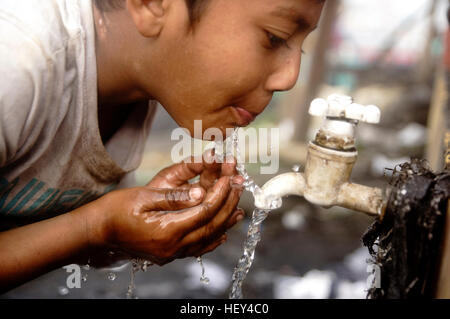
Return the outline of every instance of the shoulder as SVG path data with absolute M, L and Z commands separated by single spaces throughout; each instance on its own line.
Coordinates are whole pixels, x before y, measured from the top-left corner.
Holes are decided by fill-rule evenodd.
M 0 40 L 6 40 L 9 42 L 13 42 L 33 44 L 38 47 L 47 58 L 51 58 L 56 53 L 66 48 L 70 41 L 85 37 L 86 32 L 92 33 L 91 22 L 86 25 L 86 21 L 92 20 L 92 5 L 90 0 L 2 0 L 0 4 Z
M 77 71 L 79 55 L 83 55 L 84 40 L 86 29 L 82 19 L 93 19 L 89 16 L 90 0 L 0 0 L 0 73 L 2 77 L 0 84 L 0 158 L 0 167 L 15 159 L 28 149 L 45 129 L 48 123 L 62 117 L 62 112 L 67 112 L 67 105 L 64 109 L 60 100 L 64 94 L 65 86 L 73 80 L 74 74 L 71 70 Z

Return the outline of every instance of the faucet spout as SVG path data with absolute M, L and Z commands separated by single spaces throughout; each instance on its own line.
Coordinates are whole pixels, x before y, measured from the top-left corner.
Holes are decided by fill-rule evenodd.
M 305 188 L 305 179 L 302 173 L 291 172 L 278 175 L 267 182 L 266 182 L 259 192 L 255 196 L 255 206 L 260 209 L 271 209 L 278 208 L 276 206 L 281 206 L 281 198 L 285 196 L 292 195 L 303 196 Z
M 382 189 L 374 187 L 369 187 L 349 182 L 345 182 L 334 189 L 331 203 L 328 198 L 324 199 L 322 197 L 319 201 L 306 197 L 311 203 L 326 207 L 338 206 L 372 215 L 382 215 L 383 199 Z M 278 175 L 271 179 L 262 187 L 260 191 L 255 194 L 255 206 L 260 209 L 274 209 L 280 207 L 282 203 L 281 198 L 289 195 L 304 196 L 308 189 L 304 173 L 295 173 L 291 172 Z M 327 193 L 327 189 L 315 189 L 314 192 Z

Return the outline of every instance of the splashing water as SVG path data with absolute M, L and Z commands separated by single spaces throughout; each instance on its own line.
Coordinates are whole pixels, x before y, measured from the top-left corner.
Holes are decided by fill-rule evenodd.
M 111 272 L 107 275 L 108 280 L 113 281 L 117 278 L 117 275 L 115 273 Z
M 257 245 L 261 238 L 261 224 L 268 216 L 271 210 L 256 209 L 253 212 L 251 221 L 248 230 L 246 239 L 244 243 L 243 254 L 239 260 L 232 276 L 232 286 L 229 298 L 232 299 L 242 299 L 242 285 L 244 280 L 250 269 L 254 259 L 255 251 Z M 245 168 L 245 166 L 241 159 L 239 147 L 238 130 L 235 130 L 227 144 L 227 153 L 234 150 L 236 154 L 237 165 L 236 168 L 238 172 L 244 179 L 243 187 L 255 197 L 262 194 L 262 190 L 249 175 Z M 275 209 L 281 207 L 281 199 L 274 199 L 270 205 L 271 209 Z
M 89 271 L 90 269 L 90 258 L 89 258 L 86 264 L 82 266 L 82 269 L 86 271 Z M 87 282 L 88 274 L 84 274 L 82 277 L 82 281 L 85 282 Z
M 60 286 L 62 287 L 58 287 L 58 291 L 59 295 L 64 296 L 68 294 L 69 294 L 69 289 L 66 287 Z

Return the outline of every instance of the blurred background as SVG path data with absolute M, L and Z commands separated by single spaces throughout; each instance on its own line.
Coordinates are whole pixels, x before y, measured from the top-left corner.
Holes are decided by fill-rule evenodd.
M 375 104 L 382 110 L 381 123 L 377 125 L 359 124 L 357 131 L 357 146 L 359 154 L 351 179 L 363 185 L 385 187 L 389 179 L 389 169 L 413 157 L 426 158 L 434 170 L 439 171 L 443 168 L 443 136 L 445 128 L 447 91 L 445 85 L 445 69 L 443 59 L 446 43 L 448 0 L 328 0 L 319 28 L 309 38 L 305 45 L 300 77 L 297 86 L 290 92 L 277 94 L 265 112 L 253 123 L 251 127 L 280 127 L 280 173 L 290 171 L 294 165 L 305 163 L 307 142 L 313 138 L 321 122 L 307 115 L 309 104 L 314 97 L 326 97 L 332 93 L 350 94 L 359 104 Z M 286 198 L 282 208 L 272 212 L 263 224 L 261 241 L 257 248 L 254 263 L 244 283 L 243 290 L 245 298 L 365 298 L 369 273 L 367 266 L 368 254 L 360 239 L 374 218 L 340 208 L 323 209 L 310 204 L 301 198 Z M 245 192 L 239 205 L 246 210 L 247 218 L 228 232 L 228 242 L 203 257 L 206 275 L 210 280 L 208 286 L 200 282 L 201 268 L 194 258 L 177 260 L 163 267 L 155 266 L 136 274 L 136 295 L 140 298 L 227 298 L 230 288 L 232 271 L 240 257 L 253 207 L 253 198 Z M 3 295 L 2 298 L 125 298 L 130 279 L 130 263 L 120 263 L 104 269 L 82 268 L 83 280 L 81 289 L 66 289 L 67 274 L 63 268 L 54 271 Z M 177 126 L 160 106 L 149 138 L 145 157 L 136 177 L 139 184 L 144 185 L 161 169 L 172 164 L 170 150 L 178 141 L 171 141 L 171 133 Z M 260 164 L 250 164 L 246 168 L 260 186 L 273 175 L 259 175 Z

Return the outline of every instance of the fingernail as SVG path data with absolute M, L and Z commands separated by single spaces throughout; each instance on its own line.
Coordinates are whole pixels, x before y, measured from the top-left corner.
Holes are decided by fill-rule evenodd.
M 244 216 L 243 215 L 239 215 L 236 217 L 236 221 L 238 222 L 244 219 Z
M 244 178 L 242 176 L 238 175 L 237 175 L 232 178 L 232 182 L 233 184 L 242 185 L 244 182 Z
M 189 192 L 190 199 L 193 200 L 197 200 L 201 198 L 203 194 L 202 189 L 200 188 L 191 188 Z
M 208 151 L 204 152 L 203 157 L 203 161 L 208 164 L 210 164 L 214 163 L 215 159 L 215 157 L 213 151 L 209 150 L 211 151 Z

